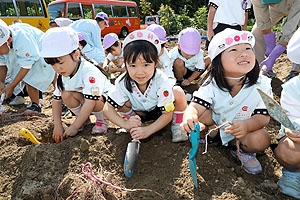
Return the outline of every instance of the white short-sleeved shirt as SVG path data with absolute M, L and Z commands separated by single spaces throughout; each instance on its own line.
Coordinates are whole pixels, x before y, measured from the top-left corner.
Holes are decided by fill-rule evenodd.
M 253 115 L 257 114 L 261 114 L 268 115 L 267 109 L 256 88 L 260 88 L 268 95 L 272 96 L 271 80 L 264 76 L 260 76 L 256 84 L 250 87 L 243 86 L 239 93 L 234 97 L 231 96 L 229 92 L 222 91 L 220 88 L 218 88 L 214 80 L 206 85 L 205 84 L 198 89 L 198 91 L 194 92 L 192 101 L 201 105 L 208 109 L 211 108 L 214 121 L 218 126 L 228 121 L 240 120 L 244 120 L 248 119 Z M 226 145 L 235 137 L 230 134 L 224 133 L 224 128 L 219 130 L 223 145 Z
M 132 91 L 133 92 L 129 92 L 126 88 L 124 79 L 122 79 L 126 73 L 122 74 L 116 81 L 115 86 L 113 90 L 108 92 L 108 98 L 107 102 L 111 104 L 113 107 L 117 108 L 123 106 L 128 100 L 132 105 L 132 109 L 136 111 L 151 111 L 158 107 L 162 111 L 167 110 L 164 108 L 169 106 L 170 102 L 174 103 L 174 95 L 172 89 L 173 86 L 171 82 L 164 74 L 160 69 L 156 69 L 155 75 L 150 81 L 146 90 L 143 95 L 140 91 L 137 85 L 134 81 L 131 81 Z
M 300 119 L 300 77 L 298 76 L 290 80 L 282 85 L 283 89 L 281 94 L 281 98 L 280 102 L 282 107 L 286 112 L 290 120 L 294 121 L 295 120 Z M 280 131 L 280 135 L 281 137 L 285 135 L 283 128 Z
M 204 58 L 204 54 L 202 50 L 200 50 L 198 54 L 197 54 L 191 58 L 190 59 L 186 59 L 186 58 L 182 56 L 177 46 L 176 45 L 169 53 L 169 55 L 171 60 L 172 66 L 176 58 L 178 58 L 184 61 L 185 63 L 185 67 L 192 71 L 203 71 L 205 68 Z
M 247 0 L 247 5 L 246 10 L 242 10 L 242 4 L 244 0 L 232 0 L 228 1 L 220 0 L 210 0 L 209 2 L 209 6 L 212 6 L 217 9 L 214 18 L 213 24 L 213 28 L 217 28 L 218 23 L 221 23 L 231 25 L 244 25 L 245 21 L 245 12 L 249 12 L 251 8 L 251 1 Z
M 40 30 L 27 24 L 22 23 L 18 23 L 7 27 L 11 33 L 13 41 L 12 43 L 12 47 L 7 54 L 0 55 L 0 66 L 7 66 L 7 72 L 10 76 L 11 80 L 13 81 L 19 72 L 21 68 L 30 69 L 29 71 L 23 79 L 24 82 L 43 92 L 47 91 L 46 90 L 53 80 L 55 75 L 55 72 L 51 65 L 48 65 L 40 55 L 41 45 L 41 40 L 44 33 Z M 21 90 L 14 90 L 14 95 L 18 94 Z
M 62 81 L 65 91 L 75 91 L 83 94 L 84 98 L 92 100 L 97 100 L 99 99 L 101 95 L 102 95 L 109 90 L 108 89 L 112 87 L 112 86 L 106 76 L 95 66 L 82 58 L 81 63 L 78 70 L 74 76 L 70 78 L 71 77 L 66 77 L 62 76 Z M 56 84 L 56 88 L 54 92 L 54 99 L 61 99 L 61 93 Z
M 119 56 L 115 56 L 110 53 L 108 54 L 106 58 L 110 61 L 113 61 L 119 58 L 123 58 L 123 50 Z
M 83 52 L 91 59 L 94 59 L 97 63 L 104 62 L 105 58 L 105 55 L 101 40 L 101 30 L 96 20 L 86 19 L 82 19 L 76 21 L 69 25 L 69 27 L 73 28 L 74 30 L 83 34 L 86 42 L 87 42 L 87 45 L 83 48 Z
M 170 78 L 174 78 L 174 74 L 173 72 L 171 60 L 167 49 L 165 48 L 164 47 L 164 51 L 163 53 L 159 58 L 159 62 L 158 64 L 160 69 L 164 72 L 166 76 Z

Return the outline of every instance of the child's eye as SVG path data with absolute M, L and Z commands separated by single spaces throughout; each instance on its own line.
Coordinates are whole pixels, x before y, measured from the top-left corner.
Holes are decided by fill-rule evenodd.
M 145 66 L 146 67 L 150 66 L 151 65 L 147 63 L 143 65 Z
M 253 49 L 249 47 L 247 48 L 245 49 L 247 50 L 251 50 Z
M 238 51 L 234 48 L 229 51 L 229 52 L 233 52 Z
M 136 66 L 132 64 L 133 65 L 130 65 L 128 66 L 134 68 Z
M 58 63 L 58 64 L 62 65 L 64 62 L 62 61 Z

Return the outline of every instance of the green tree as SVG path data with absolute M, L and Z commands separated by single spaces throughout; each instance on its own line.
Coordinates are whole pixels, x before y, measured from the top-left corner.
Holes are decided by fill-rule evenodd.
M 173 9 L 170 6 L 161 4 L 160 11 L 159 9 L 158 14 L 160 18 L 160 24 L 165 28 L 167 33 L 169 34 L 172 33 L 176 33 L 181 30 L 183 26 L 182 25 L 180 18 L 180 15 L 176 14 L 175 13 Z
M 56 0 L 45 0 L 46 6 L 48 6 L 48 4 Z
M 193 26 L 198 29 L 202 29 L 201 28 L 205 30 L 207 29 L 207 17 L 208 13 L 207 8 L 208 7 L 204 6 L 200 8 L 198 8 L 198 9 L 195 13 L 193 22 Z
M 147 0 L 140 0 L 140 15 L 141 23 L 145 23 L 144 21 L 146 16 L 151 15 L 153 15 L 154 10 L 152 8 L 151 3 L 146 1 Z

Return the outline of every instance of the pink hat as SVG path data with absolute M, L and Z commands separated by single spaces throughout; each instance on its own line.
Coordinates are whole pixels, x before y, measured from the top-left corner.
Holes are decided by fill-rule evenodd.
M 108 33 L 110 34 L 105 35 L 103 41 L 103 45 L 105 50 L 112 46 L 116 41 L 119 41 L 119 39 L 117 35 L 118 34 L 112 33 Z
M 148 30 L 152 32 L 157 35 L 159 39 L 161 44 L 166 43 L 167 41 L 166 36 L 166 32 L 164 28 L 160 25 L 154 24 L 152 24 L 145 29 Z
M 201 36 L 199 32 L 194 28 L 186 28 L 179 33 L 179 42 L 180 48 L 184 53 L 192 55 L 198 54 L 200 50 L 201 40 Z
M 109 22 L 107 14 L 103 12 L 99 12 L 96 16 L 95 18 L 100 18 L 104 20 L 108 28 L 109 26 Z
M 77 32 L 77 33 L 79 40 L 80 41 L 85 40 L 85 37 L 83 33 L 79 32 Z

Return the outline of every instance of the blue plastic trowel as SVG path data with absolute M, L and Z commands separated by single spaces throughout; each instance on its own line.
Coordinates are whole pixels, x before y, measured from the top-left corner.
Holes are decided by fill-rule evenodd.
M 140 141 L 138 140 L 132 140 L 132 141 L 128 143 L 126 152 L 125 156 L 124 167 L 124 172 L 126 176 L 126 177 L 130 178 L 133 174 L 134 170 L 135 169 L 138 158 L 139 151 L 140 147 Z
M 200 127 L 199 122 L 196 126 L 194 123 L 194 130 L 191 131 L 190 136 L 191 143 L 192 147 L 190 151 L 189 152 L 189 165 L 191 176 L 192 176 L 195 188 L 197 188 L 197 168 L 196 161 L 195 157 L 198 150 L 200 138 Z

